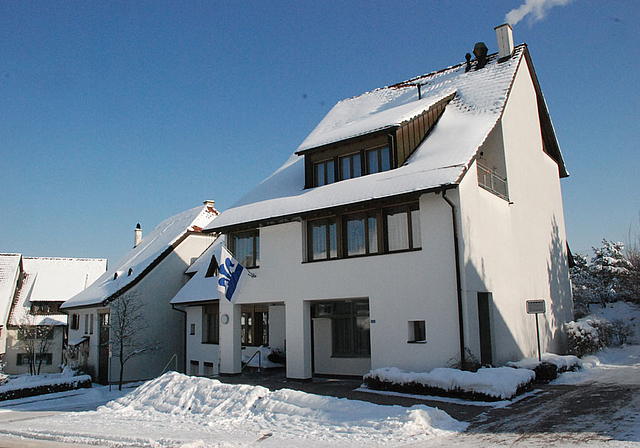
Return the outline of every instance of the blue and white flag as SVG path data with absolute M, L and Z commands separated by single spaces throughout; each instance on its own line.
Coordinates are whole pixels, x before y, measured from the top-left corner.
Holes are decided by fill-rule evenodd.
M 230 253 L 225 246 L 222 245 L 221 260 L 219 267 L 218 286 L 218 290 L 224 294 L 224 297 L 232 303 L 235 303 L 248 274 L 248 272 Z

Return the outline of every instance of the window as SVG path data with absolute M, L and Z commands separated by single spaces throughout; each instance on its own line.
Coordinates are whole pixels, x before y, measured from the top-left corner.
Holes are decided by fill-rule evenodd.
M 245 267 L 250 268 L 254 268 L 259 266 L 259 231 L 257 230 L 250 231 L 233 234 L 231 239 L 232 243 L 232 250 L 237 261 Z
M 192 323 L 191 325 L 190 323 L 190 335 L 195 335 L 196 327 L 196 325 Z
M 41 327 L 33 325 L 34 326 L 28 326 L 18 329 L 18 339 L 23 341 L 31 339 L 45 339 L 49 340 L 53 339 L 54 333 L 54 329 L 46 326 Z
M 89 334 L 93 334 L 94 324 L 93 314 L 90 314 L 89 321 Z
M 409 321 L 408 324 L 409 328 L 408 341 L 410 343 L 427 343 L 426 336 L 426 322 L 423 320 L 418 320 L 416 321 Z
M 419 218 L 419 210 L 417 204 L 411 204 L 402 206 L 388 208 L 384 210 L 386 230 L 386 249 L 390 252 L 403 250 L 416 249 L 421 247 L 420 223 Z
M 217 303 L 203 306 L 203 326 L 202 342 L 205 343 L 219 344 L 219 307 Z
M 212 377 L 214 373 L 213 372 L 213 363 L 209 362 L 204 362 L 203 365 L 203 375 L 206 377 Z
M 190 360 L 190 369 L 189 374 L 192 376 L 198 376 L 199 374 L 199 361 L 195 360 Z
M 345 241 L 346 245 L 345 252 L 346 256 L 352 256 L 376 253 L 378 252 L 378 232 L 377 217 L 373 211 L 368 213 L 361 213 L 345 216 L 344 221 Z
M 356 213 L 346 213 L 326 218 L 311 220 L 307 222 L 307 261 L 314 261 L 376 254 L 421 249 L 420 213 L 418 203 L 414 202 L 398 206 L 374 209 Z
M 73 313 L 71 316 L 71 329 L 74 330 L 78 330 L 79 328 L 79 316 L 77 313 Z
M 257 346 L 268 345 L 269 338 L 268 323 L 268 307 L 260 306 L 248 306 L 242 306 L 241 319 L 241 341 L 242 345 L 251 346 Z
M 376 148 L 365 151 L 366 157 L 366 174 L 371 174 L 384 171 L 387 171 L 391 169 L 391 156 L 390 149 L 387 145 L 386 147 Z
M 314 163 L 314 186 L 320 186 L 328 184 L 335 182 L 335 167 L 334 160 L 333 159 Z
M 308 252 L 310 260 L 318 260 L 338 257 L 337 248 L 337 231 L 335 218 L 328 218 L 319 220 L 311 221 L 308 224 L 308 239 L 309 243 Z
M 52 353 L 38 353 L 35 360 L 37 364 L 41 362 L 45 365 L 52 365 Z M 27 365 L 31 364 L 33 360 L 33 356 L 25 353 L 17 354 L 17 365 Z
M 84 330 L 84 334 L 88 334 L 89 332 L 89 314 L 86 314 L 85 317 Z
M 331 337 L 332 345 L 332 356 L 337 357 L 369 357 L 371 352 L 370 345 L 370 326 L 369 305 L 368 300 L 345 300 L 341 301 L 329 302 L 315 304 L 312 308 L 313 317 L 321 317 L 330 318 L 332 331 Z
M 360 153 L 356 153 L 350 155 L 344 156 L 339 158 L 340 170 L 340 180 L 344 180 L 362 176 L 361 160 Z
M 36 315 L 49 315 L 60 314 L 60 307 L 63 302 L 33 302 L 31 305 L 31 314 Z

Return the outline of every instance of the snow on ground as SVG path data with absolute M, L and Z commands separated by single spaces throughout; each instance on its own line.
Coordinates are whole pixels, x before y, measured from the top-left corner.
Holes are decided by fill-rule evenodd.
M 296 447 L 335 446 L 394 446 L 428 440 L 435 437 L 465 430 L 467 424 L 456 421 L 443 411 L 422 405 L 410 407 L 386 406 L 357 401 L 317 395 L 286 389 L 274 391 L 258 386 L 224 384 L 214 379 L 198 378 L 170 372 L 141 386 L 128 394 L 99 407 L 96 411 L 63 413 L 35 420 L 12 421 L 1 425 L 1 432 L 25 437 L 118 447 L 133 446 L 166 447 L 233 447 L 250 446 L 260 439 L 260 446 Z
M 26 374 L 22 375 L 10 376 L 3 375 L 3 380 L 0 386 L 0 393 L 7 392 L 7 391 L 28 388 L 33 388 L 41 386 L 65 384 L 73 382 L 90 381 L 91 377 L 87 375 L 74 376 L 75 372 L 70 369 L 65 369 L 63 372 L 55 374 L 50 374 L 32 375 Z

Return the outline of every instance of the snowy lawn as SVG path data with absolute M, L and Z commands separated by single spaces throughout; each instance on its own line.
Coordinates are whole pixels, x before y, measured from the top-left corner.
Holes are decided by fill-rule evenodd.
M 11 399 L 16 397 L 37 395 L 64 390 L 77 389 L 81 383 L 88 384 L 88 388 L 91 383 L 91 377 L 87 375 L 74 376 L 74 371 L 66 368 L 63 372 L 55 374 L 30 375 L 28 374 L 11 376 L 3 375 L 0 387 L 0 401 L 6 399 Z
M 443 411 L 422 405 L 410 407 L 386 406 L 357 401 L 317 395 L 286 389 L 274 391 L 258 386 L 224 384 L 214 379 L 198 378 L 171 372 L 148 382 L 124 396 L 99 407 L 96 411 L 59 414 L 37 420 L 17 421 L 2 425 L 3 432 L 21 436 L 82 443 L 99 443 L 106 446 L 207 447 L 249 446 L 260 440 L 260 446 L 296 447 L 333 446 L 393 446 L 424 441 L 439 436 L 464 430 L 468 424 L 456 421 Z

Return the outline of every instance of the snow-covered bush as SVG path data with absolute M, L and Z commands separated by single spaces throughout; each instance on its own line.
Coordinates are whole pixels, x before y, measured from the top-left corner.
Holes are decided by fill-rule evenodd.
M 611 345 L 612 333 L 612 327 L 610 322 L 605 319 L 591 316 L 567 323 L 567 331 L 569 350 L 570 353 L 578 356 L 595 353 L 605 347 Z

